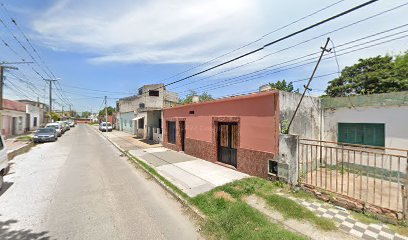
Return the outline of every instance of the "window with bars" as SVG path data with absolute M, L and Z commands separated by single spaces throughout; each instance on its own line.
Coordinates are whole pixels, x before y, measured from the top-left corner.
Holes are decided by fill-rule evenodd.
M 358 144 L 385 147 L 385 124 L 381 123 L 338 123 L 338 142 L 354 144 Z
M 168 143 L 176 144 L 176 125 L 175 121 L 167 121 L 167 133 Z

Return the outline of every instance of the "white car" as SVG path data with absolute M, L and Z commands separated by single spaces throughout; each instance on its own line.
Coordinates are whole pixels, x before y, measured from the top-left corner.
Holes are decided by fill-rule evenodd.
M 99 129 L 100 131 L 111 132 L 113 128 L 112 129 L 112 124 L 108 122 L 109 123 L 103 122 L 99 125 Z
M 62 136 L 63 131 L 64 131 L 62 126 L 60 125 L 62 124 L 56 123 L 48 123 L 46 126 L 46 128 L 54 128 L 56 130 L 57 134 L 58 137 Z
M 8 159 L 7 150 L 4 140 L 2 136 L 0 136 L 0 191 L 3 186 L 4 180 L 3 176 L 4 176 L 8 173 L 9 169 Z

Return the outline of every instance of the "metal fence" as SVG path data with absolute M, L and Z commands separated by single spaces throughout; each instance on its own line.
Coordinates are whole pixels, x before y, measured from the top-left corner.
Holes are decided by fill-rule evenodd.
M 307 184 L 334 193 L 344 195 L 362 202 L 369 203 L 379 207 L 386 208 L 400 212 L 406 213 L 406 196 L 404 186 L 407 181 L 407 170 L 408 150 L 404 149 L 388 148 L 349 144 L 334 142 L 322 141 L 306 139 L 300 139 L 298 156 L 299 182 L 303 184 Z

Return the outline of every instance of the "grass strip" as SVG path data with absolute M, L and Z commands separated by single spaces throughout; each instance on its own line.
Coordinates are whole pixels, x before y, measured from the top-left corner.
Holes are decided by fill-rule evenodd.
M 199 208 L 202 212 L 208 216 L 208 220 L 203 224 L 202 229 L 205 235 L 215 239 L 299 239 L 305 239 L 304 237 L 289 231 L 280 226 L 269 221 L 267 217 L 241 200 L 232 201 L 222 198 L 218 198 L 213 194 L 218 191 L 222 191 L 224 187 L 219 187 L 209 192 L 202 194 L 191 199 L 192 203 Z
M 317 227 L 325 231 L 329 231 L 336 230 L 337 228 L 333 221 L 322 217 L 318 216 L 311 211 L 305 207 L 292 200 L 285 197 L 274 194 L 257 194 L 265 199 L 269 206 L 278 211 L 286 218 L 290 218 L 300 220 L 304 220 L 308 221 L 312 223 Z

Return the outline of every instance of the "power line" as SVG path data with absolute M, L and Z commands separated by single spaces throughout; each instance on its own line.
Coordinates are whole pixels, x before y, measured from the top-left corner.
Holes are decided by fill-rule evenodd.
M 229 83 L 219 86 L 215 86 L 211 88 L 211 87 L 200 91 L 208 91 L 233 85 L 240 83 L 245 82 L 256 79 L 259 79 L 266 76 L 276 73 L 307 65 L 315 63 L 315 61 L 309 61 L 312 59 L 307 59 L 300 62 L 307 62 L 302 64 L 296 65 L 292 67 L 279 69 L 275 69 L 275 71 L 269 71 L 265 73 L 263 73 L 263 75 L 259 74 L 242 79 L 238 80 L 240 81 L 230 82 Z M 398 37 L 378 43 L 352 50 L 349 51 L 341 54 L 338 54 L 337 57 L 348 54 L 358 51 L 366 49 L 390 42 L 402 39 L 408 37 L 408 35 L 404 35 L 399 37 Z M 334 58 L 334 56 L 330 57 L 323 58 L 323 60 L 326 60 Z M 342 49 L 344 50 L 342 51 L 346 50 L 348 49 Z M 239 77 L 234 77 L 236 78 L 240 77 L 238 76 Z M 294 64 L 289 64 L 292 65 Z M 249 74 L 244 74 L 247 75 Z
M 286 68 L 289 66 L 295 65 L 300 63 L 315 59 L 312 57 L 302 61 L 289 64 L 279 68 L 264 72 L 267 69 L 281 65 L 291 62 L 293 62 L 304 58 L 318 54 L 318 52 L 313 52 L 315 53 L 308 54 L 303 56 L 288 60 L 287 61 L 271 65 L 262 69 L 245 74 L 224 80 L 214 83 L 209 84 L 196 88 L 197 89 L 201 89 L 210 86 L 214 86 L 220 83 L 220 82 L 224 82 L 239 78 L 244 76 L 248 76 L 250 78 L 264 74 L 271 71 L 275 71 L 272 73 L 276 73 L 276 70 L 278 70 L 281 68 Z M 345 43 L 338 46 L 338 47 L 345 46 L 349 44 L 369 38 L 400 28 L 404 26 L 408 26 L 408 24 L 405 24 L 398 27 L 393 28 L 389 30 L 384 31 L 364 37 L 351 41 Z M 385 38 L 386 38 L 398 35 L 402 33 L 408 32 L 408 30 L 404 30 L 406 31 L 401 31 L 397 33 L 392 34 L 363 43 L 358 44 L 347 48 L 345 49 L 341 49 L 340 52 L 348 49 L 357 47 L 365 44 L 370 43 L 381 40 Z M 256 73 L 260 73 L 252 76 L 251 75 Z M 263 77 L 271 74 L 267 74 L 262 76 Z M 302 66 L 304 65 L 299 65 Z M 293 68 L 288 68 L 291 69 Z
M 179 76 L 185 73 L 205 65 L 226 56 L 231 54 L 244 48 L 254 44 L 262 40 L 273 33 L 277 32 L 295 24 L 301 21 L 319 13 L 340 3 L 346 0 L 341 0 L 322 8 L 307 15 L 289 23 L 283 26 L 277 28 L 263 35 L 257 39 L 241 46 L 228 52 L 218 56 L 203 63 L 190 68 L 182 72 L 176 74 L 170 77 L 163 79 L 163 81 L 168 80 L 177 76 Z
M 379 1 L 380 0 L 371 0 L 364 3 L 347 10 L 335 15 L 318 22 L 307 27 L 280 38 L 271 42 L 270 42 L 259 48 L 246 53 L 234 58 L 211 67 L 196 73 L 180 79 L 169 83 L 164 85 L 165 86 L 173 85 L 174 84 L 188 79 L 201 74 L 230 63 L 258 52 L 270 46 L 292 37 L 326 23 L 343 16 L 362 8 Z
M 177 88 L 185 86 L 204 80 L 233 70 L 236 69 L 246 66 L 264 59 L 272 55 L 285 51 L 306 43 L 311 41 L 333 33 L 350 27 L 363 22 L 390 12 L 398 9 L 407 5 L 408 5 L 408 3 L 405 3 L 389 9 L 382 11 L 378 13 L 365 18 L 361 19 L 357 21 L 338 28 L 319 35 L 290 46 L 281 49 L 268 54 L 262 57 L 246 63 L 231 68 L 202 78 L 194 81 L 191 81 L 182 85 L 174 87 L 173 89 L 177 89 Z M 405 24 L 390 30 L 388 31 L 394 30 L 398 28 L 404 27 L 408 24 Z

